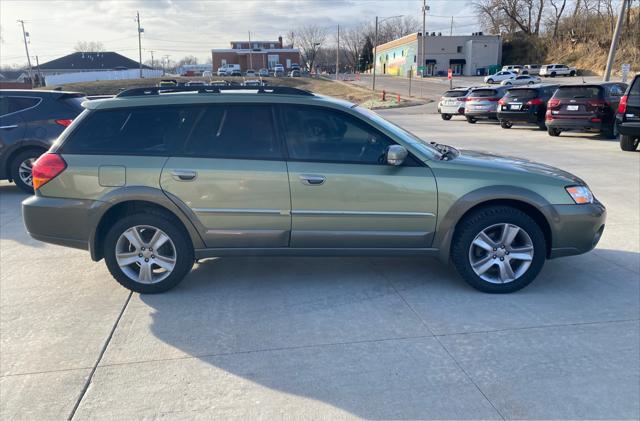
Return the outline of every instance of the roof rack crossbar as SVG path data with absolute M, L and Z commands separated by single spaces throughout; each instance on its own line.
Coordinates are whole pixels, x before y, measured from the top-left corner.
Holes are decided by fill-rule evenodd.
M 125 90 L 121 92 L 116 96 L 117 98 L 146 96 L 170 93 L 190 92 L 203 93 L 221 93 L 229 91 L 256 91 L 260 94 L 273 94 L 309 96 L 314 95 L 309 91 L 297 88 L 281 86 L 260 86 L 256 87 L 250 86 L 195 86 L 191 87 L 156 87 L 134 88 Z

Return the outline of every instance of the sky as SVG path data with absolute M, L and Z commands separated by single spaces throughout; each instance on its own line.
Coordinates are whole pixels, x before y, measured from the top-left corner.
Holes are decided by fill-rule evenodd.
M 246 40 L 251 30 L 253 40 L 276 40 L 280 34 L 284 38 L 288 31 L 307 23 L 326 27 L 330 30 L 339 26 L 345 28 L 363 21 L 374 21 L 375 16 L 412 15 L 421 22 L 422 0 L 207 0 L 203 1 L 181 0 L 41 0 L 0 0 L 0 65 L 26 64 L 26 56 L 19 19 L 25 20 L 25 28 L 29 35 L 29 53 L 32 59 L 37 55 L 41 63 L 72 53 L 78 41 L 101 41 L 107 51 L 115 51 L 138 61 L 138 48 L 135 15 L 138 10 L 144 33 L 142 37 L 143 61 L 150 60 L 153 49 L 155 60 L 168 54 L 174 62 L 188 55 L 195 55 L 200 63 L 206 62 L 212 48 L 227 48 L 230 40 Z M 428 0 L 427 31 L 449 33 L 451 16 L 454 16 L 454 33 L 465 34 L 480 30 L 468 0 Z

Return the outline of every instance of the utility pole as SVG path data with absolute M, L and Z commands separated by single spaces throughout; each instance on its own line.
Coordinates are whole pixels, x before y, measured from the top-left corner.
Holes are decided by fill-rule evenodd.
M 39 86 L 44 86 L 42 75 L 40 71 L 39 64 L 38 56 L 36 54 L 35 58 L 36 62 L 36 72 L 38 76 L 38 82 Z
M 424 79 L 426 68 L 426 57 L 425 53 L 426 35 L 426 13 L 427 9 L 426 0 L 423 0 L 423 5 L 422 10 L 423 14 L 422 31 L 422 42 L 421 53 L 422 59 L 420 63 L 423 69 L 421 74 Z
M 154 50 L 150 50 L 151 58 L 151 66 L 153 70 L 154 67 Z
M 145 30 L 140 27 L 140 19 L 139 12 L 137 12 L 136 19 L 138 32 L 139 50 L 139 74 L 140 78 L 143 78 L 142 59 L 141 38 L 141 33 Z
M 32 86 L 34 81 L 32 68 L 31 61 L 28 49 L 27 36 L 27 32 L 25 32 L 24 24 L 24 20 L 18 20 L 16 21 L 20 23 L 22 27 L 23 36 L 26 54 L 28 63 L 29 75 L 32 84 Z
M 336 58 L 336 80 L 339 80 L 339 63 L 340 43 L 340 35 L 339 24 L 337 27 L 337 39 Z
M 450 30 L 450 36 L 452 36 L 453 26 L 454 17 L 452 15 L 451 19 Z
M 166 72 L 165 67 L 165 65 L 167 69 L 169 65 L 169 59 L 170 55 L 164 55 L 163 58 L 164 58 L 163 65 L 163 76 L 164 76 Z
M 249 51 L 250 65 L 250 69 L 253 69 L 252 56 L 252 52 L 251 37 L 251 33 L 252 32 L 248 31 L 249 39 Z
M 378 20 L 379 20 L 378 16 L 376 16 L 375 21 L 375 32 L 374 41 L 373 62 L 373 75 L 372 90 L 375 91 L 376 74 L 377 60 L 377 56 L 378 34 Z
M 611 44 L 606 67 L 605 73 L 603 81 L 609 81 L 610 79 L 611 69 L 613 65 L 614 61 L 620 34 L 623 24 L 625 11 L 626 9 L 628 0 L 622 0 L 619 14 L 616 25 Z

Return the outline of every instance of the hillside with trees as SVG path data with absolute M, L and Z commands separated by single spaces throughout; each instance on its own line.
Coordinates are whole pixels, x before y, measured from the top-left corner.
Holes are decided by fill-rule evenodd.
M 582 70 L 586 74 L 602 74 L 605 70 L 608 52 L 621 4 L 621 0 L 474 0 L 474 6 L 486 33 L 500 34 L 504 37 L 503 50 L 503 64 L 538 63 L 560 62 L 569 64 Z M 640 72 L 640 0 L 632 0 L 626 11 L 620 41 L 613 68 L 613 73 L 619 73 L 622 63 L 631 63 L 632 72 Z

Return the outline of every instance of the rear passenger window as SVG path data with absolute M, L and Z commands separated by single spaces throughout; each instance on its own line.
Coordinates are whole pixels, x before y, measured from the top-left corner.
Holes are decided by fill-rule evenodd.
M 207 106 L 203 114 L 199 118 L 181 154 L 192 156 L 215 158 L 257 159 L 275 159 L 282 158 L 281 146 L 274 132 L 272 110 L 269 105 L 236 104 L 238 105 L 215 105 Z
M 114 110 L 96 111 L 87 116 L 62 145 L 63 153 L 82 154 L 98 154 L 135 155 L 141 154 L 150 155 L 166 155 L 172 153 L 187 137 L 197 116 L 202 112 L 202 108 L 194 107 L 166 107 L 129 108 Z
M 0 115 L 4 115 L 20 111 L 36 106 L 40 102 L 40 98 L 12 97 L 2 96 L 0 99 Z

